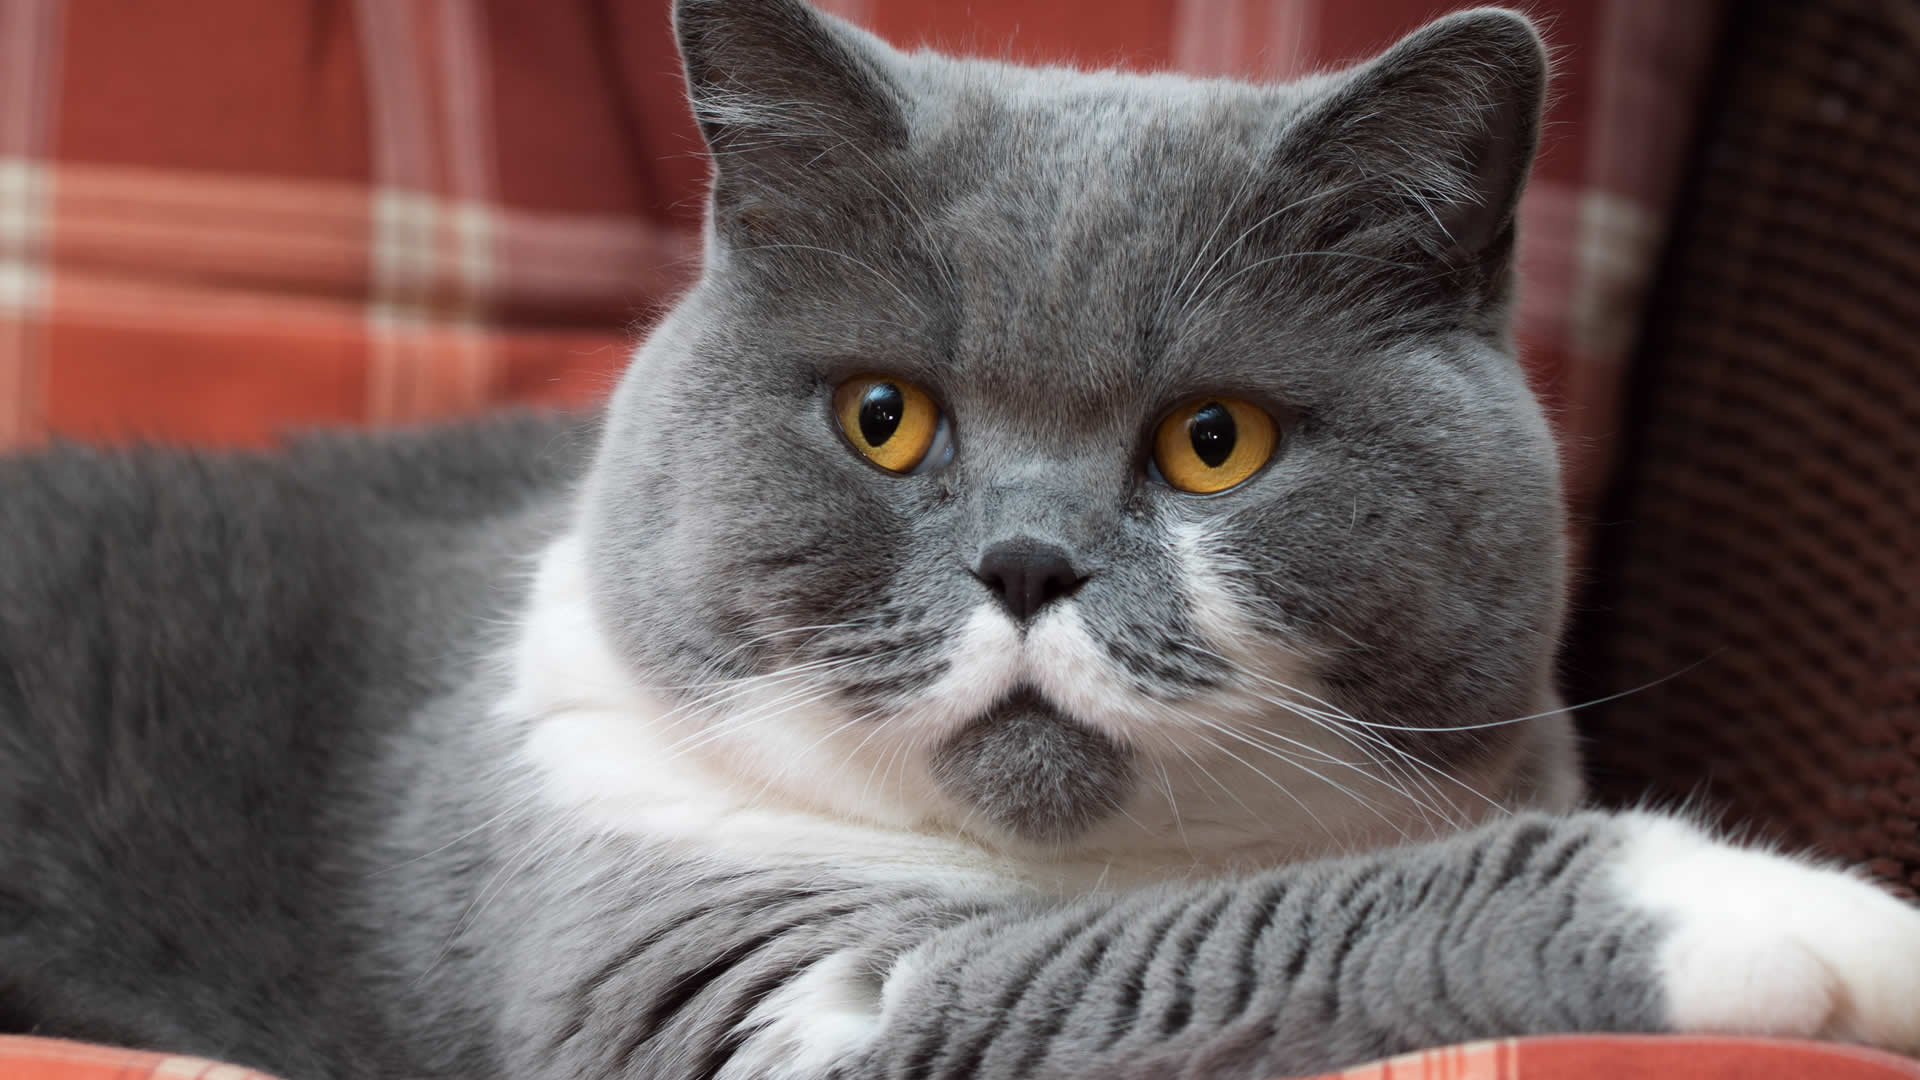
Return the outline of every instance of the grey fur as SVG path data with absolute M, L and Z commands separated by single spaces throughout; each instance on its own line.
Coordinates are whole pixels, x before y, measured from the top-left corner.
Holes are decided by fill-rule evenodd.
M 869 977 L 882 1035 L 832 1070 L 841 1077 L 1251 1076 L 1312 1070 L 1451 1039 L 1545 1031 L 1660 1028 L 1664 1012 L 1650 964 L 1662 927 L 1624 905 L 1604 873 L 1622 828 L 1609 817 L 1518 817 L 1446 840 L 1211 882 L 1068 898 L 825 864 L 771 868 L 605 833 L 570 832 L 508 767 L 518 732 L 482 722 L 507 688 L 494 658 L 522 603 L 525 560 L 579 517 L 590 541 L 595 614 L 627 665 L 663 687 L 833 661 L 832 688 L 855 711 L 903 707 L 944 673 L 942 645 L 986 592 L 971 570 L 982 549 L 1011 540 L 1058 545 L 1086 577 L 1072 603 L 1144 699 L 1179 702 L 1250 678 L 1201 648 L 1172 537 L 1200 528 L 1255 629 L 1314 658 L 1336 706 L 1396 722 L 1379 736 L 1450 769 L 1515 756 L 1508 801 L 1562 802 L 1573 781 L 1563 721 L 1498 726 L 1548 701 L 1564 574 L 1554 449 L 1506 338 L 1513 209 L 1536 136 L 1545 54 L 1522 18 L 1488 11 L 1444 19 L 1361 69 L 1282 87 L 1020 68 L 901 53 L 791 0 L 680 0 L 677 16 L 695 107 L 718 163 L 707 272 L 642 350 L 596 437 L 563 420 L 312 441 L 269 456 L 59 450 L 0 463 L 0 1026 L 224 1057 L 293 1077 L 713 1077 L 741 1064 L 754 1010 L 823 960 L 852 958 Z M 1144 775 L 1138 752 L 1022 690 L 936 751 L 938 782 L 1009 837 L 1063 844 L 1118 808 Z M 1277 460 L 1231 495 L 1195 499 L 1152 481 L 1143 448 L 1155 419 L 1190 394 L 1227 391 L 1263 402 L 1286 423 Z M 866 465 L 835 435 L 827 398 L 838 379 L 880 366 L 928 386 L 956 426 L 951 468 L 902 477 Z
M 261 1064 L 293 1077 L 407 1075 L 414 1066 L 406 1014 L 368 986 L 387 976 L 375 948 L 396 917 L 391 904 L 435 891 L 447 901 L 473 882 L 448 864 L 438 880 L 366 877 L 389 861 L 379 834 L 404 805 L 450 799 L 443 771 L 460 767 L 454 731 L 433 731 L 423 712 L 470 680 L 489 625 L 517 603 L 519 554 L 552 528 L 556 505 L 589 445 L 577 422 L 510 420 L 470 428 L 369 439 L 317 438 L 274 456 L 59 450 L 0 463 L 0 1028 L 198 1051 Z M 358 897 L 368 880 L 404 890 L 400 897 Z M 469 827 L 450 816 L 419 838 Z
M 544 912 L 570 909 L 551 894 L 512 914 L 524 969 L 510 979 L 509 1074 L 585 1077 L 714 1077 L 740 1048 L 737 1028 L 769 991 L 826 956 L 850 956 L 906 1008 L 888 1009 L 870 1051 L 839 1063 L 839 1076 L 865 1078 L 1265 1077 L 1315 1071 L 1409 1049 L 1502 1032 L 1659 1030 L 1663 1005 L 1647 974 L 1659 925 L 1622 904 L 1605 880 L 1616 824 L 1610 817 L 1586 815 L 1563 819 L 1527 816 L 1426 847 L 1298 865 L 1239 880 L 1100 894 L 1062 904 L 1019 894 L 963 895 L 952 890 L 714 867 L 679 871 L 666 898 L 635 893 L 599 913 L 592 937 Z M 640 873 L 619 869 L 645 853 L 599 859 L 593 887 L 614 879 L 657 881 L 657 864 Z
M 1511 13 L 1475 12 L 1440 22 L 1355 72 L 1279 87 L 1022 68 L 894 52 L 863 33 L 785 2 L 682 3 L 680 33 L 718 169 L 708 272 L 654 336 L 618 393 L 588 503 L 602 615 L 635 667 L 677 683 L 826 659 L 853 659 L 834 673 L 862 708 L 902 708 L 942 673 L 940 649 L 985 589 L 972 572 L 978 551 L 1024 538 L 1060 546 L 1089 579 L 1075 597 L 1081 615 L 1146 696 L 1178 700 L 1235 676 L 1201 649 L 1172 559 L 1170 529 L 1189 522 L 1245 569 L 1233 577 L 1249 618 L 1280 641 L 1332 657 L 1322 676 L 1355 715 L 1393 717 L 1422 755 L 1447 766 L 1505 752 L 1531 730 L 1463 727 L 1535 714 L 1546 708 L 1565 579 L 1555 448 L 1506 338 L 1513 208 L 1535 140 L 1546 59 L 1532 28 Z M 1273 465 L 1226 498 L 1196 499 L 1147 480 L 1144 447 L 1159 416 L 1195 392 L 1228 390 L 1260 400 L 1289 423 Z M 826 415 L 832 385 L 876 364 L 926 385 L 955 420 L 956 461 L 940 473 L 897 478 L 849 454 Z M 771 649 L 739 648 L 749 633 L 860 620 L 861 625 Z M 707 435 L 696 444 L 679 434 L 681 417 L 700 416 Z M 1088 793 L 1095 804 L 1119 805 L 1125 792 Z
M 948 791 L 975 805 L 997 825 L 1011 833 L 1051 842 L 1069 840 L 1117 809 L 1115 801 L 1132 786 L 1134 766 L 1131 752 L 1110 738 L 1068 718 L 1039 695 L 1027 690 L 1007 699 L 946 740 L 933 751 L 933 776 Z

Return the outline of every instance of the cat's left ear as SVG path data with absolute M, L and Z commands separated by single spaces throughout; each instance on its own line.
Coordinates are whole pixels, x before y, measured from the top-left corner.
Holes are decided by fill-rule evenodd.
M 720 208 L 789 195 L 821 183 L 840 155 L 862 146 L 897 145 L 907 137 L 900 94 L 883 65 L 890 51 L 877 39 L 798 0 L 676 0 L 674 24 L 694 114 L 715 161 L 715 197 Z
M 1321 190 L 1345 190 L 1359 198 L 1329 200 L 1347 205 L 1344 226 L 1367 236 L 1345 236 L 1345 246 L 1396 246 L 1405 254 L 1423 254 L 1455 269 L 1503 263 L 1512 251 L 1515 212 L 1535 155 L 1548 76 L 1548 53 L 1528 19 L 1505 9 L 1477 9 L 1445 17 L 1412 34 L 1356 72 L 1290 130 L 1287 142 Z

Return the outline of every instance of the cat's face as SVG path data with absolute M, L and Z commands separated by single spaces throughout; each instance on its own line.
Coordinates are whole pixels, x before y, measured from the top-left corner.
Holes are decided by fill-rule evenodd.
M 589 498 L 588 523 L 598 618 L 637 677 L 682 707 L 683 733 L 750 783 L 793 789 L 842 812 L 941 819 L 1002 840 L 1062 844 L 1199 774 L 1229 790 L 1297 795 L 1353 788 L 1340 813 L 1415 818 L 1418 803 L 1462 796 L 1435 777 L 1502 757 L 1526 725 L 1442 731 L 1514 719 L 1545 708 L 1564 577 L 1555 452 L 1505 336 L 1512 212 L 1532 149 L 1544 69 L 1538 41 L 1517 17 L 1486 14 L 1439 24 L 1358 73 L 1282 88 L 1016 68 L 902 53 L 787 0 L 682 3 L 677 17 L 695 102 L 718 163 L 705 276 L 646 342 L 617 394 Z

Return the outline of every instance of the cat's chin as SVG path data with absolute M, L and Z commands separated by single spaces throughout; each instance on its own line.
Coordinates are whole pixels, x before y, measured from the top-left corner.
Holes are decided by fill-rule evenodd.
M 1009 837 L 1034 844 L 1059 845 L 1073 840 L 1118 811 L 1130 795 L 1135 782 L 1134 751 L 1110 737 L 1070 718 L 1033 689 L 1021 686 L 942 742 L 932 754 L 932 776 L 946 794 L 970 808 L 973 817 Z

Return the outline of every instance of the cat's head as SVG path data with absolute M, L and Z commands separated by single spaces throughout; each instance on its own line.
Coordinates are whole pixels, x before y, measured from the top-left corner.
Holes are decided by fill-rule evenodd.
M 793 0 L 680 0 L 675 17 L 693 104 L 715 166 L 703 276 L 643 345 L 618 390 L 589 490 L 585 524 L 596 619 L 626 665 L 676 707 L 681 739 L 746 785 L 880 820 L 942 823 L 1004 841 L 1067 845 L 1159 805 L 1194 818 L 1262 806 L 1249 828 L 1364 831 L 1374 818 L 1419 821 L 1423 804 L 1474 805 L 1449 776 L 1512 787 L 1538 725 L 1501 723 L 1547 709 L 1564 580 L 1560 497 L 1551 435 L 1514 359 L 1508 329 L 1515 207 L 1535 149 L 1547 59 L 1527 21 L 1489 10 L 1442 19 L 1361 67 L 1284 86 L 1012 66 L 903 51 Z

